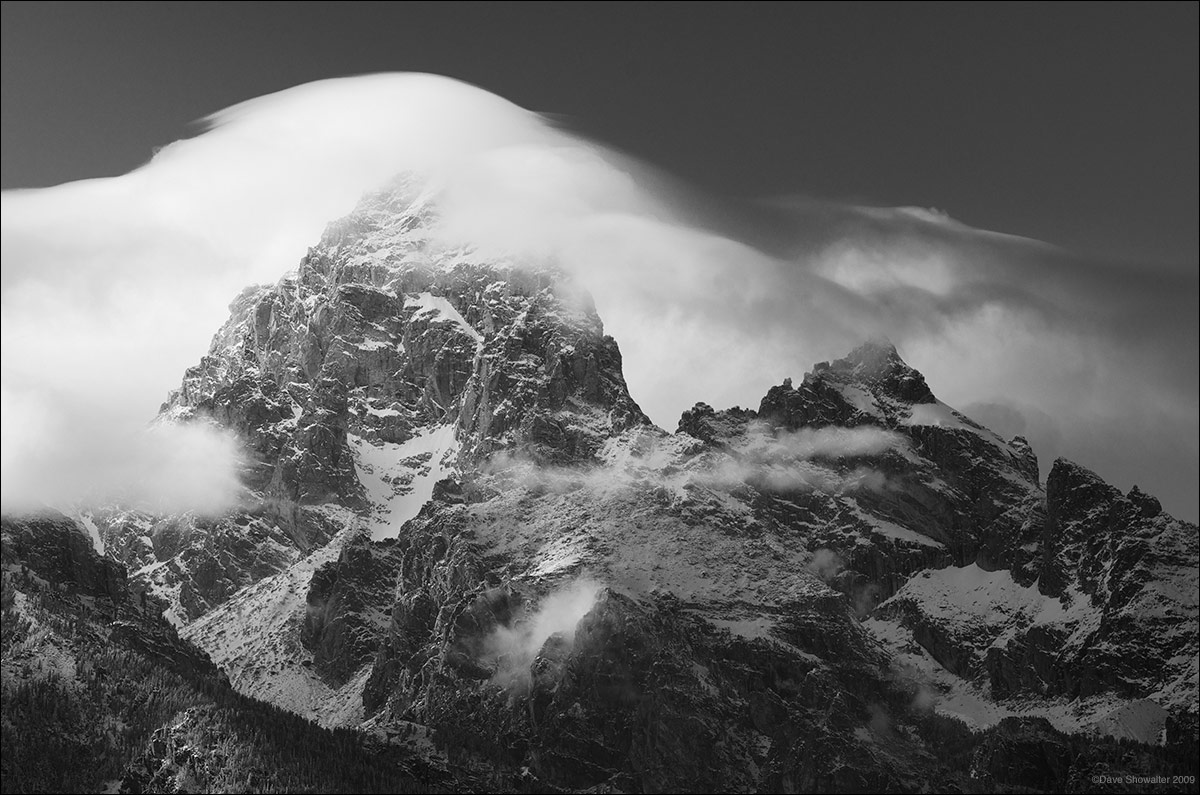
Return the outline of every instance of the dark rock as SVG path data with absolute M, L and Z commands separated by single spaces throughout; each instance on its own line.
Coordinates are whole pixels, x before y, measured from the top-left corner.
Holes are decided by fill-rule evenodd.
M 372 544 L 366 537 L 360 536 L 346 543 L 337 560 L 319 568 L 313 573 L 306 599 L 306 611 L 300 640 L 313 654 L 313 667 L 331 687 L 340 687 L 365 664 L 374 659 L 385 628 L 381 621 L 375 617 L 375 606 L 388 603 L 399 558 L 397 549 Z
M 983 784 L 1004 791 L 1011 791 L 1018 788 L 1040 791 L 1065 791 L 1073 758 L 1072 749 L 1044 718 L 1006 718 L 993 729 L 975 752 L 971 767 L 972 776 Z
M 87 532 L 72 519 L 49 510 L 36 515 L 0 517 L 0 559 L 6 565 L 21 565 L 53 583 L 70 587 L 83 594 L 119 600 L 124 599 L 128 592 L 126 573 L 121 564 L 98 555 Z

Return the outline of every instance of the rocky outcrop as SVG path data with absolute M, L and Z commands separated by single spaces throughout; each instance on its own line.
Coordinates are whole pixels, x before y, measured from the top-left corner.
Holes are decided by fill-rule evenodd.
M 718 412 L 705 402 L 699 402 L 691 409 L 687 410 L 682 414 L 677 427 L 677 433 L 684 433 L 710 444 L 720 444 L 724 440 L 730 439 L 744 433 L 746 426 L 757 418 L 757 413 L 751 410 L 738 407 Z
M 332 686 L 341 687 L 355 671 L 374 658 L 382 630 L 386 625 L 386 612 L 381 613 L 379 608 L 390 603 L 399 557 L 391 545 L 372 544 L 368 538 L 360 535 L 344 546 L 337 559 L 317 569 L 311 577 L 306 598 L 306 609 L 300 642 L 312 652 L 314 669 Z
M 1196 526 L 1165 515 L 1156 502 L 1139 491 L 1126 496 L 1083 467 L 1060 458 L 1048 476 L 1045 500 L 1028 513 L 1018 534 L 993 536 L 980 563 L 1008 563 L 1011 569 L 975 566 L 913 578 L 876 612 L 876 618 L 900 623 L 932 658 L 962 678 L 986 680 L 991 696 L 1000 700 L 1059 695 L 1080 700 L 1115 696 L 1150 705 L 1134 709 L 1174 715 L 1168 726 L 1143 717 L 1140 737 L 1154 742 L 1194 725 L 1197 642 Z
M 127 595 L 128 587 L 125 569 L 114 561 L 98 555 L 88 534 L 75 520 L 55 512 L 47 511 L 35 516 L 7 516 L 0 519 L 0 561 L 6 567 L 17 566 L 61 587 L 74 590 L 85 595 L 121 599 Z
M 878 421 L 881 417 L 893 421 L 909 407 L 937 402 L 922 375 L 904 362 L 890 342 L 880 340 L 866 343 L 839 360 L 818 363 L 804 379 L 800 387 L 794 387 L 789 378 L 780 386 L 771 388 L 760 404 L 758 414 L 774 424 L 791 429 L 807 426 L 833 425 L 847 427 Z

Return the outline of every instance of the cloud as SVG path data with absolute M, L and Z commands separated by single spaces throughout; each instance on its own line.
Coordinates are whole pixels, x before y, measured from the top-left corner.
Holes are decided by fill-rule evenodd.
M 841 577 L 846 570 L 846 562 L 836 550 L 822 548 L 815 551 L 805 568 L 824 582 L 845 593 L 849 599 L 855 614 L 859 619 L 864 619 L 870 615 L 878 604 L 881 591 L 879 584 L 862 580 L 853 574 L 848 578 Z
M 751 422 L 741 435 L 725 440 L 720 448 L 684 451 L 659 443 L 653 432 L 646 432 L 635 442 L 624 440 L 625 451 L 613 450 L 605 464 L 591 467 L 557 466 L 536 462 L 527 455 L 503 451 L 490 457 L 483 470 L 521 488 L 541 492 L 568 493 L 582 488 L 596 494 L 638 491 L 649 486 L 666 489 L 683 498 L 689 485 L 725 491 L 747 486 L 778 492 L 799 491 L 831 494 L 861 491 L 884 491 L 888 478 L 865 462 L 854 462 L 856 458 L 874 456 L 908 444 L 902 435 L 875 427 L 801 429 L 797 431 L 778 431 L 761 422 Z M 633 454 L 628 445 L 642 448 Z
M 916 692 L 912 700 L 911 705 L 912 709 L 923 714 L 931 712 L 936 705 L 938 699 L 937 694 L 932 688 L 922 682 L 917 681 L 916 683 Z
M 749 424 L 744 434 L 727 442 L 726 450 L 708 459 L 706 468 L 691 471 L 685 477 L 706 486 L 725 489 L 747 484 L 771 491 L 804 491 L 830 494 L 860 491 L 879 491 L 886 488 L 887 480 L 884 474 L 864 464 L 848 468 L 846 460 L 878 455 L 907 444 L 901 435 L 877 427 L 839 428 L 803 428 L 796 431 L 776 431 L 764 423 L 754 422 Z
M 822 547 L 814 552 L 812 558 L 806 567 L 823 581 L 828 582 L 834 579 L 845 567 L 845 562 L 836 551 Z
M 25 402 L 29 397 L 4 389 L 2 397 L 5 511 L 35 511 L 48 505 L 69 511 L 74 508 L 114 502 L 151 511 L 214 513 L 236 506 L 241 490 L 237 477 L 240 452 L 233 434 L 204 423 L 179 424 L 157 423 L 130 434 L 118 428 L 85 427 L 89 412 Z
M 244 103 L 210 118 L 208 132 L 164 147 L 146 166 L 125 176 L 3 195 L 3 385 L 18 407 L 49 430 L 35 443 L 26 435 L 4 433 L 5 501 L 10 469 L 33 454 L 86 457 L 97 470 L 137 451 L 132 447 L 79 441 L 97 432 L 136 434 L 223 320 L 228 302 L 246 283 L 274 280 L 294 266 L 328 221 L 351 210 L 359 195 L 406 169 L 422 173 L 443 196 L 442 238 L 521 258 L 553 258 L 580 277 L 623 351 L 630 390 L 657 423 L 669 428 L 698 399 L 717 406 L 756 404 L 769 386 L 846 352 L 869 336 L 886 335 L 950 405 L 1004 405 L 1021 415 L 1042 462 L 1067 454 L 1125 488 L 1135 482 L 1158 495 L 1170 511 L 1197 518 L 1197 275 L 1087 259 L 1034 241 L 970 228 L 942 213 L 910 208 L 869 208 L 811 199 L 750 203 L 709 196 L 642 163 L 572 135 L 493 95 L 451 80 L 424 75 L 378 75 L 314 83 Z M 228 457 L 213 462 L 229 471 L 237 463 Z
M 543 598 L 533 612 L 510 625 L 497 627 L 482 643 L 483 657 L 497 665 L 493 680 L 509 687 L 526 687 L 530 680 L 530 666 L 547 641 L 557 635 L 568 648 L 573 645 L 576 626 L 594 606 L 603 586 L 595 580 L 584 577 L 552 591 Z
M 169 505 L 220 509 L 236 501 L 237 447 L 201 430 L 146 432 L 146 425 L 187 367 L 197 362 L 226 316 L 228 303 L 249 283 L 275 280 L 293 267 L 329 221 L 350 211 L 361 195 L 402 171 L 449 169 L 489 147 L 546 140 L 552 133 L 535 116 L 501 99 L 448 79 L 417 75 L 384 75 L 315 83 L 236 106 L 209 118 L 207 133 L 163 147 L 148 164 L 130 174 L 36 190 L 5 191 L 2 201 L 2 376 L 5 399 L 3 446 L 3 507 L 8 511 L 39 501 L 63 508 L 148 493 L 151 483 L 173 495 Z M 181 435 L 179 458 L 166 455 L 171 434 Z
M 906 446 L 907 442 L 901 434 L 872 426 L 845 428 L 836 427 L 806 428 L 773 434 L 764 424 L 755 424 L 737 449 L 738 453 L 756 461 L 777 462 L 793 459 L 827 458 L 831 459 L 876 456 L 890 450 Z

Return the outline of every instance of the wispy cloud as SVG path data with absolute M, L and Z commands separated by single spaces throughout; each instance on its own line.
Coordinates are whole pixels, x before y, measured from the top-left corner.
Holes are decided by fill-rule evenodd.
M 774 491 L 813 491 L 828 494 L 859 491 L 879 491 L 886 487 L 887 477 L 864 461 L 855 464 L 854 460 L 883 454 L 889 450 L 902 448 L 907 444 L 899 434 L 870 426 L 854 428 L 803 428 L 796 431 L 776 431 L 759 422 L 751 422 L 744 433 L 729 441 L 720 453 L 708 457 L 708 468 L 688 471 L 688 479 L 711 487 L 728 488 L 748 484 Z

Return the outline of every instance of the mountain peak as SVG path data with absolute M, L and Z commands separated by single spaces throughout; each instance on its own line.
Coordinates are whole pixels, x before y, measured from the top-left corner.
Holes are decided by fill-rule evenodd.
M 1150 517 L 1156 516 L 1162 513 L 1162 507 L 1160 501 L 1155 497 L 1141 490 L 1139 486 L 1134 485 L 1128 493 L 1127 498 L 1139 511 L 1143 516 Z
M 248 487 L 269 499 L 308 504 L 379 502 L 378 495 L 361 493 L 360 461 L 401 448 L 437 458 L 427 472 L 430 489 L 443 463 L 480 459 L 501 451 L 562 463 L 590 459 L 611 435 L 648 420 L 627 392 L 618 344 L 605 333 L 592 301 L 567 272 L 543 262 L 517 263 L 488 257 L 468 248 L 447 246 L 437 235 L 437 190 L 402 175 L 389 187 L 364 197 L 352 213 L 331 224 L 294 270 L 274 285 L 244 291 L 233 304 L 231 317 L 214 339 L 208 355 L 185 375 L 183 385 L 170 397 L 166 408 L 183 416 L 212 416 L 247 440 L 255 463 Z M 388 480 L 377 487 L 380 494 L 404 491 Z
M 902 359 L 894 345 L 885 338 L 873 338 L 860 345 L 843 358 L 829 362 L 818 363 L 804 379 L 807 384 L 811 379 L 824 378 L 842 384 L 863 387 L 880 396 L 884 396 L 909 404 L 933 403 L 936 399 L 921 373 L 910 366 Z
M 760 404 L 759 415 L 770 421 L 790 427 L 805 425 L 855 425 L 867 423 L 892 425 L 911 415 L 914 406 L 937 403 L 922 374 L 907 364 L 890 341 L 876 338 L 863 343 L 842 359 L 817 363 L 797 388 L 789 377 L 780 385 L 771 388 Z

